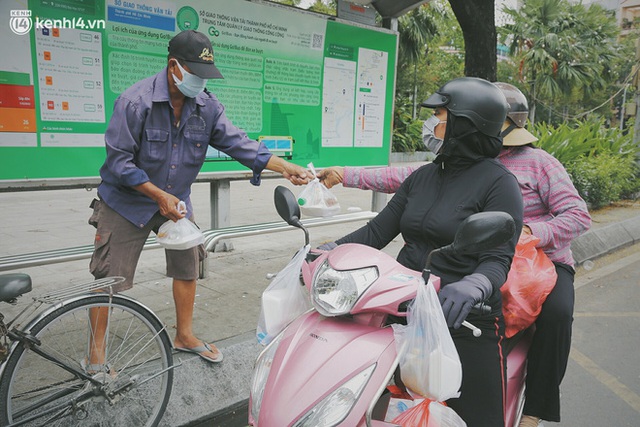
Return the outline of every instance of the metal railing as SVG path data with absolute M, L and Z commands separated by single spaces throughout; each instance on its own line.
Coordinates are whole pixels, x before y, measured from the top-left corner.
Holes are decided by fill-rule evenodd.
M 80 246 L 29 253 L 4 256 L 0 257 L 0 271 L 17 270 L 31 267 L 91 258 L 94 248 L 94 244 Z M 292 230 L 296 228 L 282 221 L 276 222 L 235 226 L 203 231 L 205 238 L 205 249 L 212 252 L 216 250 L 216 246 L 221 240 Z M 308 228 L 370 219 L 376 216 L 377 212 L 369 211 L 360 211 L 362 212 L 348 213 L 326 218 L 310 218 L 301 221 Z M 144 245 L 144 249 L 152 249 L 161 247 L 156 241 L 155 237 L 149 237 Z M 207 264 L 205 260 L 200 266 L 200 278 L 206 277 Z
M 283 221 L 275 222 L 225 228 L 216 230 L 211 230 L 204 232 L 205 236 L 205 247 L 208 252 L 214 252 L 218 243 L 224 239 L 236 238 L 262 234 L 266 234 L 284 231 L 296 230 L 296 228 Z M 369 211 L 361 211 L 359 212 L 337 215 L 325 218 L 314 218 L 304 219 L 301 221 L 306 228 L 344 223 L 372 219 L 377 215 L 377 212 Z M 208 270 L 208 257 L 200 264 L 200 278 L 205 278 Z

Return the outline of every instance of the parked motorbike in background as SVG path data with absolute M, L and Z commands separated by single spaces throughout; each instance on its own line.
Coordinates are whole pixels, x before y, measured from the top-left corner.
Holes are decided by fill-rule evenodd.
M 408 304 L 415 298 L 418 286 L 427 281 L 439 289 L 440 279 L 428 273 L 430 265 L 425 266 L 426 273 L 410 270 L 385 253 L 370 247 L 358 244 L 343 244 L 329 252 L 311 251 L 303 264 L 301 277 L 308 291 L 313 308 L 292 321 L 260 354 L 255 365 L 249 405 L 249 424 L 258 427 L 298 427 L 361 426 L 380 427 L 397 425 L 385 420 L 391 394 L 387 388 L 391 384 L 399 362 L 391 324 L 402 321 L 406 316 Z M 483 212 L 471 216 L 460 225 L 453 243 L 431 253 L 428 262 L 435 252 L 479 253 L 499 245 L 510 239 L 515 231 L 513 219 L 503 212 Z M 513 426 L 519 418 L 526 362 L 527 340 L 520 340 L 509 354 L 508 426 Z M 274 199 L 277 211 L 286 222 L 305 231 L 305 243 L 309 245 L 309 234 L 300 221 L 300 211 L 294 195 L 286 187 L 276 187 Z M 464 324 L 474 330 L 473 325 Z

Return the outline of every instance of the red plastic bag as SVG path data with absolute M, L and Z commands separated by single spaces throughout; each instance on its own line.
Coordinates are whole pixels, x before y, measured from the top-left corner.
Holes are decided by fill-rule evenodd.
M 501 288 L 503 301 L 503 311 L 506 327 L 506 337 L 510 337 L 533 324 L 540 312 L 543 303 L 556 284 L 557 276 L 554 264 L 540 248 L 535 248 L 540 239 L 534 236 L 525 234 L 520 236 L 507 280 Z
M 403 427 L 427 427 L 429 416 L 429 405 L 432 401 L 429 399 L 424 399 L 422 402 L 403 412 L 391 421 L 391 423 L 399 425 Z
M 425 399 L 420 403 L 409 409 L 403 412 L 392 420 L 391 423 L 399 425 L 403 427 L 466 427 L 466 423 L 459 417 L 455 411 L 448 407 L 445 403 L 433 401 L 429 399 Z

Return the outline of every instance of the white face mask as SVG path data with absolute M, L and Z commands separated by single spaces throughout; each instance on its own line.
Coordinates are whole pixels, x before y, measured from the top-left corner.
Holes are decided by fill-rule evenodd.
M 446 121 L 441 121 L 437 116 L 433 115 L 426 120 L 423 125 L 422 136 L 424 145 L 427 149 L 437 155 L 443 144 L 443 139 L 437 138 L 434 133 L 435 128 L 438 124 L 442 123 L 446 123 Z
M 182 74 L 182 80 L 178 79 L 175 74 L 172 74 L 175 83 L 180 92 L 187 97 L 191 98 L 195 98 L 199 93 L 203 91 L 207 83 L 207 79 L 203 79 L 195 75 L 188 72 L 181 66 L 176 59 L 176 63 Z

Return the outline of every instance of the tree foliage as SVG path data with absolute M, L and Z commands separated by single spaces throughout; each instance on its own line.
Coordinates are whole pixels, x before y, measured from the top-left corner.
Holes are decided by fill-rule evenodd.
M 302 0 L 271 0 L 277 3 L 283 4 L 291 6 L 295 6 L 297 7 L 300 5 L 301 1 Z
M 519 9 L 505 8 L 504 10 L 514 22 L 500 29 L 501 39 L 510 46 L 512 58 L 517 66 L 517 75 L 530 102 L 533 114 L 537 103 L 556 104 L 565 109 L 565 116 L 568 107 L 591 99 L 606 88 L 610 82 L 618 79 L 619 75 L 613 64 L 617 64 L 621 49 L 616 41 L 618 30 L 614 15 L 597 4 L 585 6 L 580 3 L 574 4 L 566 0 L 528 0 Z
M 335 16 L 337 8 L 337 0 L 315 0 L 315 2 L 307 9 L 314 12 L 326 14 Z
M 422 117 L 413 118 L 415 106 L 448 80 L 462 75 L 464 63 L 464 44 L 459 26 L 446 0 L 435 0 L 416 9 L 400 18 L 398 27 L 399 35 L 399 57 L 397 71 L 394 122 L 393 151 L 406 151 L 425 150 L 421 137 Z
M 418 63 L 424 55 L 429 43 L 438 33 L 436 20 L 435 21 L 432 7 L 423 6 L 417 8 L 402 16 L 398 19 L 399 45 L 398 59 L 399 69 L 406 65 Z
M 337 8 L 337 0 L 316 0 L 306 9 L 315 12 L 335 16 Z M 274 2 L 291 6 L 300 7 L 301 0 L 270 0 Z

